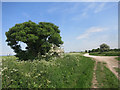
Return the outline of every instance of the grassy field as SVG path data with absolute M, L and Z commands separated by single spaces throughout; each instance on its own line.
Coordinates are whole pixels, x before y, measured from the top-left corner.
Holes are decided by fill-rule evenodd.
M 106 67 L 104 63 L 102 63 L 98 62 L 97 67 L 96 73 L 96 77 L 98 82 L 98 85 L 96 85 L 100 88 L 109 88 L 107 87 L 112 88 L 118 88 L 118 84 L 119 86 L 118 81 L 118 80 L 116 76 Z
M 93 77 L 93 74 L 94 62 L 92 59 L 82 56 L 79 54 L 67 54 L 62 58 L 55 58 L 51 60 L 47 61 L 43 60 L 39 61 L 40 60 L 34 60 L 33 62 L 29 61 L 16 61 L 16 57 L 13 56 L 3 57 L 3 61 L 2 78 L 2 87 L 5 88 L 90 88 L 92 84 L 91 82 Z
M 101 56 L 120 56 L 120 52 L 110 51 L 108 52 L 101 52 L 103 53 L 99 52 L 94 52 L 92 53 L 93 52 L 89 53 L 90 55 Z

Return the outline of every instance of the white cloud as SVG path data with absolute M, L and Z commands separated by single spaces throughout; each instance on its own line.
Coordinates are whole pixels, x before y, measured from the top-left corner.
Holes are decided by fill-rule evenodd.
M 83 17 L 87 16 L 87 12 L 83 12 L 82 15 Z
M 79 39 L 87 38 L 88 37 L 93 33 L 101 32 L 107 30 L 107 28 L 97 27 L 92 27 L 87 30 L 86 31 L 86 32 L 76 38 L 76 39 L 80 40 Z
M 63 7 L 67 5 L 65 4 L 61 4 L 64 6 L 62 7 L 54 6 L 48 9 L 47 11 L 48 13 L 52 13 L 58 11 L 65 14 L 66 12 L 67 14 L 70 13 L 70 14 L 73 13 L 77 12 L 78 9 L 80 5 L 80 3 L 74 3 L 76 4 L 71 4 L 71 6 L 65 7 Z
M 81 4 L 80 3 L 76 3 L 66 8 L 61 8 L 63 9 L 63 13 L 73 13 L 78 12 L 78 8 L 79 8 Z
M 89 36 L 89 33 L 85 33 L 77 37 L 77 39 L 81 39 L 86 38 Z
M 88 29 L 87 33 L 100 32 L 106 30 L 106 28 L 96 27 L 90 27 L 92 28 Z
M 54 8 L 47 9 L 49 10 L 46 12 L 51 13 L 52 13 L 56 11 L 58 8 L 54 7 Z
M 100 12 L 104 10 L 106 8 L 104 8 L 106 4 L 105 2 L 103 3 L 99 3 L 93 2 L 88 4 L 87 4 L 83 7 L 86 7 L 81 11 L 83 12 L 76 15 L 76 16 L 71 19 L 74 20 L 78 20 L 89 17 L 89 13 L 91 13 L 95 14 Z M 71 10 L 69 11 L 73 11 L 75 10 Z
M 96 7 L 96 2 L 93 2 L 88 4 L 87 3 L 87 7 L 83 10 L 85 11 L 89 11 L 87 10 L 92 9 Z
M 104 9 L 105 3 L 103 3 L 99 5 L 98 6 L 95 10 L 94 13 L 96 13 L 100 12 Z
M 103 3 L 98 4 L 94 2 L 93 3 L 88 5 L 83 11 L 82 16 L 87 16 L 89 10 L 92 10 L 94 14 L 95 13 L 98 13 L 104 10 L 104 8 L 106 4 L 105 2 Z
M 24 12 L 23 11 L 22 15 L 27 18 L 30 18 L 30 15 L 28 13 Z
M 88 12 L 90 9 L 94 9 L 96 7 L 96 3 L 94 2 L 91 3 L 84 9 L 83 10 L 82 16 L 87 16 Z

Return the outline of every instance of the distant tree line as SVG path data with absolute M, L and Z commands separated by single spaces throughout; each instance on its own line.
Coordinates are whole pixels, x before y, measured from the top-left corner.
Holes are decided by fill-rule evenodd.
M 109 47 L 108 45 L 103 43 L 103 44 L 100 45 L 100 48 L 89 50 L 85 50 L 86 54 L 88 51 L 88 53 L 97 52 L 102 52 L 115 51 L 120 51 L 120 48 L 116 49 L 117 48 L 113 49 L 110 49 L 110 45 Z

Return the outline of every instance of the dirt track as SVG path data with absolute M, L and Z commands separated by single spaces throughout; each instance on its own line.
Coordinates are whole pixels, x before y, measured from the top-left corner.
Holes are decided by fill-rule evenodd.
M 107 67 L 115 74 L 118 79 L 118 74 L 115 70 L 114 68 L 116 68 L 114 67 L 118 68 L 118 62 L 115 58 L 118 56 L 97 56 L 89 55 L 89 53 L 85 54 L 84 55 L 84 56 L 93 58 L 95 60 L 99 62 L 105 62 Z

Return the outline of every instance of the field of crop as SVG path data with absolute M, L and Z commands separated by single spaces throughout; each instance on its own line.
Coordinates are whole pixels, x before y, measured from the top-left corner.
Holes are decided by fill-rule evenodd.
M 31 61 L 17 61 L 15 56 L 6 56 L 2 58 L 2 88 L 90 88 L 92 84 L 91 82 L 93 77 L 93 75 L 94 61 L 90 58 L 85 57 L 80 55 L 81 54 L 67 54 L 62 58 L 53 58 L 53 59 L 48 61 L 42 60 L 34 60 L 33 62 Z
M 90 55 L 101 56 L 119 56 L 120 54 L 120 52 L 110 51 L 108 52 L 101 52 L 103 53 L 99 52 L 93 52 L 89 53 Z
M 98 62 L 97 67 L 96 73 L 96 77 L 98 82 L 98 85 L 96 85 L 100 88 L 109 88 L 107 87 L 112 88 L 118 88 L 118 84 L 119 86 L 118 82 L 119 82 L 117 78 L 105 65 L 105 63 L 102 63 Z

